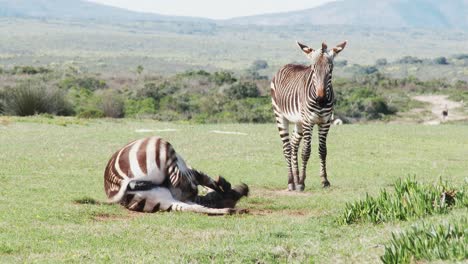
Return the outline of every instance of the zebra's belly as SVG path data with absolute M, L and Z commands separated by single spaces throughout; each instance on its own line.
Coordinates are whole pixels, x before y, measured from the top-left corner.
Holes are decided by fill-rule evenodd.
M 283 113 L 283 116 L 291 123 L 295 123 L 293 124 L 300 123 L 302 119 L 301 117 L 301 114 L 299 113 Z
M 156 184 L 162 184 L 167 177 L 168 177 L 163 171 L 156 167 L 152 167 L 154 168 L 150 168 L 147 172 L 147 174 L 142 177 L 135 177 L 135 179 L 142 180 L 150 181 Z
M 331 118 L 331 114 L 322 115 L 315 113 L 310 113 L 309 116 L 310 120 L 315 124 L 325 124 L 330 122 Z

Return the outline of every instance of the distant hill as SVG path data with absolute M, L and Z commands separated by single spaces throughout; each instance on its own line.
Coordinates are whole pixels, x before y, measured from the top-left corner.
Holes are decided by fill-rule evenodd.
M 434 28 L 468 29 L 468 0 L 381 0 L 377 1 L 373 0 L 340 0 L 342 1 L 331 2 L 315 8 L 299 11 L 244 17 L 236 18 L 225 21 L 228 23 L 245 25 L 249 24 L 262 25 L 295 25 L 299 24 L 314 25 L 340 25 L 363 26 L 392 28 L 405 27 Z
M 147 13 L 135 12 L 124 9 L 109 6 L 81 0 L 0 0 L 0 17 L 29 18 L 66 19 L 78 20 L 117 21 L 140 21 L 144 20 L 149 21 L 155 21 L 162 20 L 166 21 L 177 20 L 193 20 L 195 21 L 206 20 L 199 18 L 179 17 L 175 16 L 167 16 L 151 13 Z

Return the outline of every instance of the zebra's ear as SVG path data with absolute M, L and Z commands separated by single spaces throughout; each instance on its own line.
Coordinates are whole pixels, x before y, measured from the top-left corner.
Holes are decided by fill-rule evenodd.
M 332 49 L 334 54 L 335 55 L 336 55 L 342 51 L 345 47 L 347 45 L 347 41 L 344 41 L 344 42 L 338 45 L 334 48 Z
M 296 42 L 297 44 L 301 49 L 304 53 L 308 54 L 314 51 L 313 49 L 297 41 Z

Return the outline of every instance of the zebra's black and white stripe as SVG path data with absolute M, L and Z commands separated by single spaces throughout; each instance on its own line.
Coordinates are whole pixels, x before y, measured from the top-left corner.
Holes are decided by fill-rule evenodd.
M 104 189 L 111 203 L 120 203 L 131 210 L 147 212 L 154 212 L 160 210 L 188 211 L 211 214 L 226 214 L 235 212 L 233 208 L 239 199 L 248 194 L 248 188 L 245 184 L 231 189 L 230 184 L 220 177 L 216 181 L 205 174 L 187 166 L 182 157 L 176 153 L 171 144 L 158 137 L 154 136 L 134 141 L 128 144 L 113 154 L 107 165 L 104 175 Z M 216 191 L 218 195 L 209 195 L 222 201 L 210 201 L 210 199 L 198 196 L 198 184 Z M 203 203 L 208 206 L 212 204 L 218 205 L 223 204 L 229 204 L 232 208 L 207 208 Z
M 326 165 L 327 148 L 326 141 L 331 122 L 331 118 L 335 99 L 332 84 L 333 58 L 343 50 L 347 41 L 328 51 L 326 44 L 322 42 L 322 49 L 315 50 L 298 42 L 299 46 L 311 61 L 311 66 L 288 64 L 281 68 L 273 78 L 271 84 L 271 93 L 273 108 L 280 136 L 283 143 L 283 152 L 287 162 L 288 170 L 288 190 L 304 190 L 307 164 L 310 156 L 312 130 L 314 125 L 318 124 L 320 167 L 320 175 L 322 179 L 322 185 L 327 188 L 330 184 L 327 178 Z M 304 137 L 304 144 L 302 152 L 302 170 L 299 176 L 298 155 L 299 144 Z M 293 135 L 289 137 L 289 123 L 295 124 Z

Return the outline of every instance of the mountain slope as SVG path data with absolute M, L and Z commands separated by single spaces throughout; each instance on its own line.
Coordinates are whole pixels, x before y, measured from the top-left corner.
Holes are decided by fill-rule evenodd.
M 342 0 L 333 2 L 314 8 L 300 11 L 236 18 L 226 21 L 227 23 L 236 24 L 277 25 L 305 24 L 320 25 L 346 25 L 396 28 L 397 27 L 452 28 L 468 28 L 468 0 L 452 0 L 448 1 L 432 0 Z
M 0 17 L 31 18 L 73 19 L 78 20 L 111 20 L 116 21 L 120 20 L 129 21 L 146 20 L 150 21 L 159 20 L 204 20 L 204 19 L 181 17 L 166 16 L 157 14 L 135 12 L 124 9 L 108 6 L 81 0 L 0 0 Z

